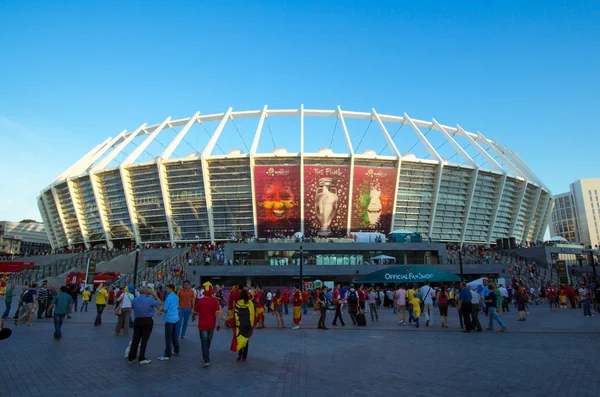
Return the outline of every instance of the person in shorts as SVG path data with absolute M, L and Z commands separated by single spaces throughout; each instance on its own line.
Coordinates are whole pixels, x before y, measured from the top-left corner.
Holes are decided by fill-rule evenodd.
M 34 317 L 34 313 L 37 302 L 37 284 L 32 284 L 31 289 L 30 287 L 27 294 L 23 297 L 26 308 L 25 313 L 15 321 L 16 327 L 20 321 L 28 316 L 27 326 L 31 326 Z

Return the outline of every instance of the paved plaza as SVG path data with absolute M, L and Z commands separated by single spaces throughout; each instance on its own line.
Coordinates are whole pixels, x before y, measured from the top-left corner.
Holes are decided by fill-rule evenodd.
M 546 307 L 533 306 L 526 322 L 516 322 L 517 314 L 514 310 L 503 316 L 510 333 L 488 332 L 460 333 L 457 311 L 451 309 L 450 329 L 442 329 L 436 316 L 434 328 L 399 326 L 391 308 L 380 312 L 380 321 L 359 329 L 353 326 L 346 315 L 347 326 L 324 331 L 316 329 L 318 315 L 305 315 L 302 330 L 292 331 L 291 313 L 285 317 L 287 329 L 276 329 L 274 316 L 267 315 L 266 330 L 256 330 L 250 342 L 248 362 L 235 362 L 236 354 L 229 352 L 231 332 L 225 329 L 215 334 L 211 351 L 211 368 L 201 369 L 201 349 L 196 324 L 190 324 L 187 338 L 181 342 L 181 355 L 168 362 L 157 361 L 164 348 L 164 332 L 162 318 L 158 315 L 146 356 L 154 361 L 146 366 L 128 365 L 124 355 L 129 338 L 113 335 L 116 316 L 105 311 L 103 326 L 92 326 L 95 311 L 74 314 L 72 319 L 65 321 L 61 342 L 53 341 L 53 320 L 39 320 L 30 328 L 5 320 L 14 333 L 10 339 L 0 342 L 0 396 L 99 396 L 116 395 L 139 396 L 251 396 L 392 396 L 405 394 L 413 396 L 600 396 L 600 316 L 584 318 L 581 310 L 568 309 L 550 313 Z M 328 325 L 334 316 L 328 315 Z

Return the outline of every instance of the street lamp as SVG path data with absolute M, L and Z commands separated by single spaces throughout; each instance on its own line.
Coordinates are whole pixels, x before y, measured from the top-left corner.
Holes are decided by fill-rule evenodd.
M 304 285 L 303 266 L 303 247 L 304 246 L 300 245 L 300 278 L 301 290 L 303 293 L 304 289 Z

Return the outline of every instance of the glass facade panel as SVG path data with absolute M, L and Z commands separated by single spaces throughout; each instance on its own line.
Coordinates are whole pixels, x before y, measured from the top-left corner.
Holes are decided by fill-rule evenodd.
M 170 241 L 168 226 L 165 213 L 157 165 L 153 164 L 128 169 L 129 178 L 132 190 L 134 211 L 136 215 L 139 235 L 141 242 L 162 242 Z
M 65 246 L 69 245 L 64 230 L 54 199 L 53 195 L 50 189 L 43 193 L 44 198 L 44 202 L 46 205 L 48 215 L 51 221 L 52 227 L 55 233 L 58 246 Z
M 168 187 L 168 192 L 171 208 L 173 228 L 173 239 L 176 241 L 183 241 L 210 240 L 210 234 L 206 201 L 202 171 L 202 165 L 200 161 L 177 163 L 165 164 L 166 176 Z
M 102 226 L 94 194 L 89 177 L 87 176 L 72 181 L 74 189 L 73 194 L 76 201 L 82 212 L 82 225 L 89 241 L 98 241 L 105 240 L 106 237 Z
M 134 235 L 126 201 L 121 178 L 119 170 L 111 170 L 97 175 L 99 200 L 103 200 L 105 209 L 105 215 L 108 223 L 109 233 L 112 239 L 129 238 L 134 238 Z
M 524 229 L 530 216 L 532 211 L 536 210 L 532 207 L 535 205 L 535 201 L 536 195 L 534 186 L 528 183 L 526 190 L 520 210 L 518 214 L 516 225 L 513 234 L 517 241 L 523 241 L 525 237 L 523 234 L 525 231 Z
M 254 235 L 254 225 L 250 168 L 248 159 L 221 159 L 217 160 L 210 160 L 208 164 L 210 180 L 215 240 L 222 240 L 229 239 L 232 235 L 239 236 L 245 234 Z
M 437 166 L 430 164 L 421 164 L 406 162 L 401 162 L 400 179 L 397 194 L 396 214 L 394 220 L 393 229 L 407 229 L 419 233 L 428 234 L 436 172 Z
M 524 182 L 507 177 L 502 194 L 497 213 L 496 220 L 493 228 L 492 237 L 492 242 L 499 238 L 508 238 L 513 220 L 518 213 L 515 209 L 518 208 L 520 196 Z
M 438 241 L 460 241 L 467 202 L 469 185 L 473 171 L 472 170 L 449 166 L 445 166 L 443 169 L 439 192 L 437 200 L 437 204 L 434 222 L 431 235 L 432 239 Z
M 464 240 L 470 242 L 483 242 L 488 240 L 488 235 L 494 209 L 495 200 L 499 193 L 501 176 L 480 171 L 478 173 L 466 230 Z
M 70 194 L 67 183 L 63 182 L 55 187 L 59 204 L 61 208 L 66 230 L 68 241 L 72 244 L 79 243 L 83 243 L 83 237 L 80 229 L 75 210 Z

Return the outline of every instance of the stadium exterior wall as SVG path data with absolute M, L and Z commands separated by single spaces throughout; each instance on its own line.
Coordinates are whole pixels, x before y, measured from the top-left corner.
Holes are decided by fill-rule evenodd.
M 461 127 L 442 126 L 435 119 L 430 122 L 412 119 L 408 115 L 396 116 L 378 114 L 375 110 L 365 113 L 336 110 L 270 110 L 265 106 L 262 110 L 234 113 L 230 107 L 225 113 L 201 116 L 197 113 L 189 119 L 172 120 L 168 118 L 160 124 L 152 126 L 144 124 L 132 132 L 125 131 L 97 146 L 42 191 L 37 201 L 52 247 L 101 244 L 112 246 L 115 242 L 158 243 L 184 243 L 227 240 L 232 235 L 266 236 L 299 232 L 312 237 L 335 237 L 363 231 L 389 232 L 400 228 L 420 233 L 434 240 L 462 243 L 488 243 L 500 238 L 514 237 L 517 242 L 543 239 L 553 202 L 551 193 L 515 153 L 478 133 L 465 132 Z M 347 153 L 334 153 L 326 148 L 314 153 L 304 153 L 304 118 L 312 116 L 339 117 L 348 147 Z M 300 118 L 301 153 L 289 153 L 281 148 L 269 153 L 256 153 L 264 121 L 267 117 L 290 116 Z M 249 154 L 235 150 L 223 155 L 213 155 L 213 150 L 226 123 L 238 117 L 257 117 L 258 127 Z M 376 121 L 393 155 L 380 156 L 371 151 L 355 153 L 344 122 L 344 118 L 361 118 Z M 220 122 L 203 151 L 181 158 L 170 158 L 193 124 L 211 120 Z M 400 154 L 384 123 L 408 124 L 433 159 L 420 159 L 410 154 Z M 164 127 L 183 126 L 161 155 L 146 162 L 135 161 Z M 463 160 L 462 165 L 441 158 L 419 128 L 430 128 L 442 134 Z M 474 146 L 490 167 L 484 168 L 477 164 L 454 139 L 457 134 Z M 134 138 L 148 136 L 116 167 L 107 167 Z M 483 148 L 484 144 L 494 153 L 494 158 Z

